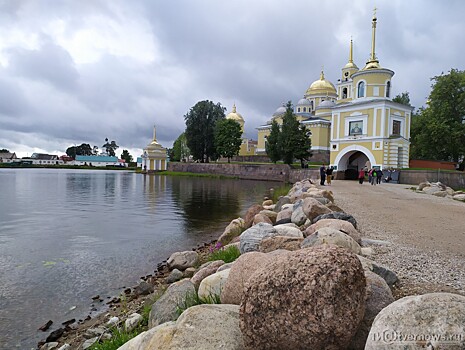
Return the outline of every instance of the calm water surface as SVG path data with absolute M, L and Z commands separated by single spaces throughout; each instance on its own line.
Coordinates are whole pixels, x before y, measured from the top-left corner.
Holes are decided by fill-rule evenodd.
M 92 296 L 99 294 L 104 297 L 118 295 L 123 287 L 134 286 L 140 277 L 153 272 L 157 264 L 176 251 L 190 249 L 200 243 L 216 238 L 233 218 L 242 215 L 249 206 L 261 198 L 267 189 L 275 185 L 269 182 L 186 177 L 146 176 L 130 172 L 40 169 L 0 169 L 0 349 L 31 349 L 48 334 L 36 331 L 38 327 L 50 319 L 54 320 L 53 331 L 65 320 L 72 318 L 82 318 L 89 314 Z

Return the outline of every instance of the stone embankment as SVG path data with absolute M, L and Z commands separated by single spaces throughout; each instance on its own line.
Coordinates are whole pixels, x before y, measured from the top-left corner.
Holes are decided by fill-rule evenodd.
M 374 260 L 378 246 L 390 243 L 362 237 L 356 219 L 336 205 L 332 191 L 319 188 L 307 179 L 296 183 L 289 192 L 275 203 L 267 198 L 261 205 L 251 206 L 243 218 L 234 219 L 219 238 L 217 248 L 226 251 L 237 247 L 241 255 L 232 263 L 226 264 L 220 260 L 206 262 L 199 266 L 204 257 L 196 251 L 176 252 L 168 260 L 164 275 L 169 284 L 161 296 L 151 306 L 148 324 L 149 329 L 121 346 L 119 350 L 166 350 L 197 349 L 207 350 L 288 349 L 391 349 L 395 348 L 416 349 L 463 349 L 465 345 L 465 297 L 457 294 L 435 293 L 405 297 L 395 301 L 392 292 L 399 282 L 396 272 Z M 126 316 L 121 315 L 117 322 L 125 329 L 133 328 L 141 318 L 134 312 Z M 215 300 L 221 304 L 205 304 L 188 307 L 179 315 L 181 305 L 187 305 L 194 294 L 198 300 Z M 86 342 L 95 342 L 104 337 L 100 335 Z

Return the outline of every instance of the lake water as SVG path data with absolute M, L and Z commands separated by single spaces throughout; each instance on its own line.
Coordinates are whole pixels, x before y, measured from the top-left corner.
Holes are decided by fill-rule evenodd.
M 0 349 L 31 349 L 49 333 L 38 332 L 37 328 L 50 319 L 54 321 L 53 330 L 66 320 L 84 318 L 90 311 L 91 297 L 98 294 L 103 297 L 118 295 L 122 288 L 135 285 L 140 277 L 154 272 L 157 264 L 167 258 L 174 251 L 189 250 L 200 243 L 217 238 L 231 219 L 242 215 L 249 206 L 259 201 L 268 189 L 276 184 L 271 182 L 187 177 L 147 176 L 126 171 L 35 169 L 0 169 Z

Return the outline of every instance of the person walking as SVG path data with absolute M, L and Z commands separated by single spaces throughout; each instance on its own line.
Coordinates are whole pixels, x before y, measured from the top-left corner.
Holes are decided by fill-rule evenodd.
M 324 164 L 322 164 L 322 166 L 320 168 L 320 185 L 325 186 L 326 173 L 326 169 Z
M 376 185 L 377 181 L 377 170 L 373 168 L 372 170 L 371 179 L 370 181 L 371 185 Z
M 359 184 L 361 184 L 362 185 L 364 181 L 365 175 L 365 170 L 362 168 L 359 172 L 358 178 L 359 182 Z
M 328 167 L 326 171 L 326 180 L 328 185 L 331 185 L 332 176 L 334 168 L 333 167 L 333 166 L 329 167 Z
M 371 183 L 373 171 L 375 169 L 371 168 L 368 172 L 368 182 Z
M 382 178 L 383 177 L 383 173 L 381 169 L 378 169 L 377 172 L 377 184 L 381 184 Z

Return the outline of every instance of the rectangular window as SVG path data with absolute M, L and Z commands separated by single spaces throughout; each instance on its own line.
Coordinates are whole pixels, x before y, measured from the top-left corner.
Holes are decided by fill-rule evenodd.
M 363 131 L 363 121 L 359 120 L 361 121 L 353 121 L 349 122 L 349 135 L 362 135 Z
M 400 135 L 401 133 L 401 121 L 393 120 L 392 129 L 392 135 Z

